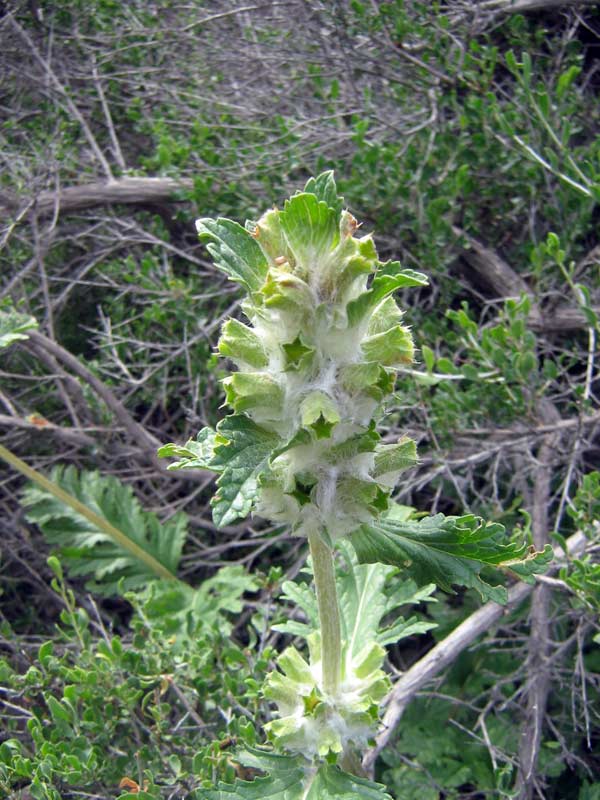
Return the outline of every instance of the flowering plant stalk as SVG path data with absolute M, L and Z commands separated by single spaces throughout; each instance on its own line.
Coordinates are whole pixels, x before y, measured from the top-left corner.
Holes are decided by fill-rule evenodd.
M 405 435 L 394 443 L 383 442 L 375 427 L 393 398 L 396 372 L 414 363 L 414 342 L 393 293 L 402 288 L 426 286 L 426 277 L 393 261 L 380 262 L 371 235 L 364 235 L 338 195 L 331 171 L 309 180 L 304 190 L 244 227 L 228 219 L 198 219 L 197 228 L 217 266 L 246 290 L 242 310 L 247 322 L 230 318 L 223 327 L 217 350 L 238 368 L 222 382 L 231 412 L 213 429 L 206 428 L 184 446 L 166 445 L 158 453 L 180 459 L 170 469 L 207 468 L 219 474 L 212 506 L 214 521 L 220 527 L 253 512 L 309 540 L 319 624 L 307 634 L 308 660 L 292 645 L 281 654 L 264 687 L 264 697 L 276 705 L 276 716 L 265 728 L 275 752 L 249 751 L 240 757 L 269 776 L 264 781 L 286 774 L 301 793 L 278 794 L 275 790 L 265 796 L 326 798 L 330 796 L 385 797 L 384 789 L 351 773 L 360 772 L 360 755 L 377 731 L 379 706 L 391 686 L 383 667 L 385 652 L 379 626 L 383 613 L 340 609 L 336 584 L 335 549 L 341 546 L 357 577 L 364 564 L 377 564 L 382 571 L 400 567 L 421 585 L 433 583 L 450 592 L 453 583 L 477 589 L 483 597 L 503 602 L 505 589 L 486 582 L 479 572 L 486 565 L 509 569 L 527 580 L 549 557 L 505 540 L 503 528 L 470 515 L 411 520 L 391 497 L 401 473 L 417 463 L 415 443 Z M 228 797 L 251 797 L 241 785 L 226 792 Z M 349 634 L 363 624 L 361 638 Z M 225 796 L 216 790 L 206 797 Z

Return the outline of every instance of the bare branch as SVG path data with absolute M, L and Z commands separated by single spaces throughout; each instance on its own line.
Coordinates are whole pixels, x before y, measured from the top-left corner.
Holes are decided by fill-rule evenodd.
M 37 331 L 31 331 L 26 345 L 30 344 L 35 351 L 42 349 L 54 356 L 88 384 L 104 402 L 113 413 L 130 436 L 142 449 L 147 459 L 161 472 L 166 468 L 154 453 L 161 442 L 136 421 L 121 402 L 104 383 L 100 380 L 73 355 L 58 344 Z
M 453 226 L 454 233 L 464 241 L 466 246 L 461 247 L 461 255 L 469 265 L 499 297 L 518 298 L 523 294 L 531 297 L 531 290 L 521 276 L 496 253 L 458 227 Z
M 518 298 L 524 295 L 530 298 L 532 305 L 529 317 L 529 323 L 533 329 L 544 331 L 578 330 L 589 325 L 583 313 L 578 309 L 567 306 L 561 306 L 550 314 L 545 314 L 539 307 L 532 291 L 524 279 L 505 261 L 494 251 L 487 247 L 460 228 L 453 226 L 453 231 L 467 244 L 459 250 L 461 256 L 474 273 L 500 298 Z M 600 311 L 600 307 L 594 310 Z
M 94 438 L 90 436 L 81 429 L 66 428 L 62 426 L 54 424 L 43 418 L 24 418 L 8 415 L 0 414 L 0 427 L 11 428 L 22 428 L 38 435 L 44 432 L 47 432 L 78 446 L 95 446 L 96 442 Z
M 517 780 L 517 795 L 520 800 L 531 800 L 537 781 L 536 770 L 542 738 L 542 734 L 551 682 L 549 667 L 549 657 L 551 652 L 550 633 L 550 614 L 551 588 L 546 584 L 540 583 L 535 588 L 532 595 L 530 630 L 528 646 L 527 673 L 527 704 L 519 746 L 519 772 Z M 557 435 L 548 435 L 539 448 L 534 475 L 533 504 L 531 510 L 533 543 L 539 551 L 548 543 L 549 520 L 548 515 L 551 497 L 551 484 L 553 473 L 553 452 L 557 442 Z M 560 417 L 553 404 L 547 398 L 542 398 L 539 405 L 541 421 L 550 424 L 560 421 Z
M 473 5 L 479 11 L 489 11 L 495 14 L 502 14 L 525 13 L 535 11 L 547 11 L 561 8 L 574 7 L 597 4 L 596 0 L 484 0 Z
M 125 161 L 114 125 L 110 110 L 102 85 L 101 77 L 98 71 L 95 57 L 93 57 L 92 73 L 97 93 L 100 100 L 103 112 L 111 140 L 114 157 L 121 170 L 125 171 L 127 169 Z
M 29 202 L 27 208 L 39 216 L 43 216 L 53 213 L 56 207 L 61 214 L 84 210 L 110 204 L 148 204 L 168 201 L 173 202 L 177 200 L 176 193 L 191 188 L 193 184 L 192 180 L 165 178 L 131 178 L 127 177 L 108 182 L 96 182 L 65 188 L 58 191 L 46 191 L 39 194 L 33 203 Z M 0 212 L 9 212 L 16 204 L 15 198 L 0 197 Z M 22 219 L 27 216 L 27 212 L 18 216 Z

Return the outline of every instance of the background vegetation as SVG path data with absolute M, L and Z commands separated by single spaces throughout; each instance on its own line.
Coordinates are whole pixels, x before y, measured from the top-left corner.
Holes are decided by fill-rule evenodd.
M 505 798 L 600 799 L 600 686 L 598 541 L 600 424 L 597 344 L 600 295 L 598 204 L 600 197 L 600 13 L 596 3 L 517 0 L 402 2 L 276 0 L 243 5 L 215 2 L 35 0 L 0 4 L 0 215 L 0 336 L 35 317 L 40 327 L 0 352 L 0 442 L 39 471 L 47 474 L 128 535 L 182 580 L 161 582 L 96 529 L 5 465 L 1 469 L 0 652 L 0 793 L 17 798 L 198 797 L 218 779 L 253 776 L 233 758 L 235 741 L 260 741 L 265 712 L 256 690 L 285 638 L 268 627 L 284 616 L 275 604 L 284 579 L 297 579 L 303 543 L 256 520 L 216 531 L 210 517 L 211 476 L 167 471 L 154 454 L 162 441 L 184 441 L 218 420 L 224 369 L 212 353 L 222 320 L 238 313 L 238 290 L 217 273 L 196 238 L 193 222 L 198 215 L 253 218 L 303 185 L 309 176 L 332 167 L 349 209 L 376 237 L 380 253 L 430 275 L 431 287 L 406 294 L 405 309 L 420 352 L 417 376 L 409 372 L 398 382 L 396 406 L 385 422 L 391 438 L 405 430 L 419 442 L 420 463 L 397 492 L 398 501 L 424 511 L 481 514 L 541 547 L 549 541 L 578 555 L 530 591 L 511 590 L 511 614 L 474 617 L 481 600 L 470 593 L 431 596 L 403 583 L 404 605 L 414 627 L 390 655 L 396 717 L 373 769 L 398 799 Z M 447 655 L 443 670 L 424 671 L 436 642 Z

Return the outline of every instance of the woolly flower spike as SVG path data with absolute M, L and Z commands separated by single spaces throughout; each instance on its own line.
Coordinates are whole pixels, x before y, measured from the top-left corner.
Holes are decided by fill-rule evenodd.
M 356 237 L 359 226 L 338 196 L 331 171 L 309 181 L 304 190 L 286 201 L 282 210 L 269 210 L 256 222 L 248 222 L 245 228 L 227 219 L 201 219 L 195 224 L 217 266 L 248 292 L 242 308 L 248 322 L 229 320 L 224 326 L 217 350 L 237 366 L 237 371 L 223 381 L 227 403 L 235 412 L 218 426 L 209 453 L 207 434 L 183 448 L 168 446 L 160 454 L 184 456 L 179 466 L 203 466 L 221 473 L 212 512 L 218 525 L 226 525 L 253 509 L 269 520 L 288 524 L 297 535 L 317 533 L 329 542 L 376 518 L 388 506 L 388 497 L 400 472 L 416 460 L 414 443 L 406 439 L 384 446 L 374 427 L 385 400 L 393 390 L 395 369 L 412 364 L 414 353 L 412 337 L 392 294 L 402 287 L 427 285 L 425 275 L 401 268 L 398 262 L 380 263 L 371 235 Z

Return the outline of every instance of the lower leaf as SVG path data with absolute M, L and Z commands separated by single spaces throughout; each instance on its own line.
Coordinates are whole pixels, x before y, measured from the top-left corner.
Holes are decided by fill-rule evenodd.
M 373 524 L 363 526 L 349 537 L 361 563 L 381 562 L 403 568 L 420 584 L 434 582 L 443 590 L 451 592 L 453 584 L 476 589 L 483 599 L 505 604 L 507 600 L 507 591 L 502 585 L 492 585 L 479 575 L 485 566 L 508 569 L 522 576 L 544 571 L 552 552 L 549 546 L 539 554 L 526 546 L 504 541 L 504 527 L 496 523 L 487 523 L 475 516 L 449 517 L 440 514 L 418 521 L 400 521 L 387 518 Z
M 271 800 L 392 800 L 382 785 L 342 771 L 338 767 L 328 764 L 316 765 L 301 756 L 288 756 L 276 754 L 270 751 L 249 748 L 237 754 L 236 760 L 244 767 L 265 773 L 264 777 L 258 777 L 251 781 L 238 780 L 233 784 L 219 783 L 216 788 L 203 791 L 197 794 L 198 800 L 260 800 L 264 798 Z

